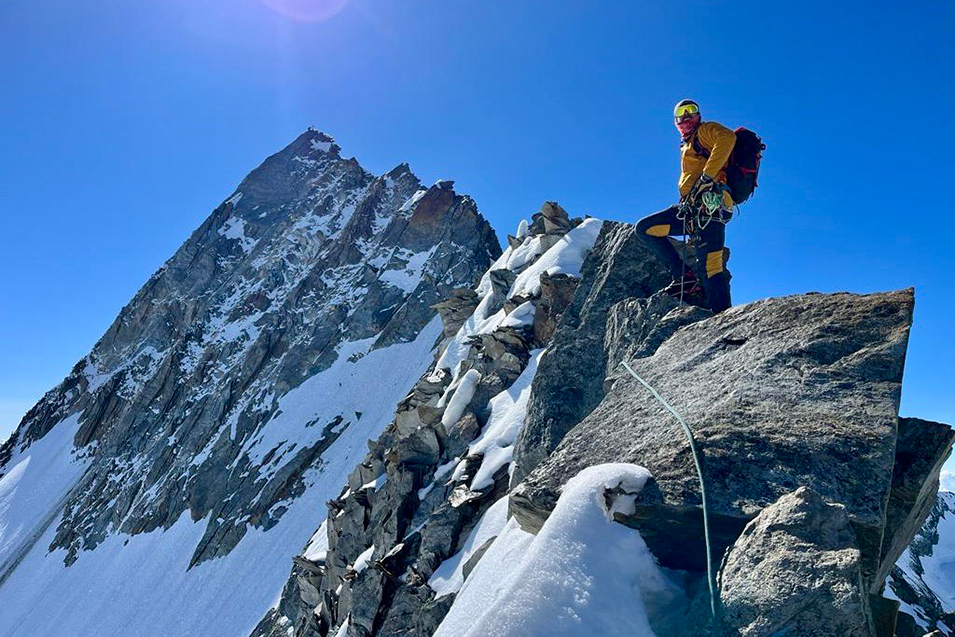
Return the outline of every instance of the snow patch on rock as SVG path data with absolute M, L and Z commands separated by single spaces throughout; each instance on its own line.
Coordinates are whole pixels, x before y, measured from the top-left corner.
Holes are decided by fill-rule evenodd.
M 324 562 L 326 558 L 328 548 L 327 517 L 313 535 L 302 554 L 307 559 L 313 562 L 320 563 Z
M 381 281 L 409 293 L 413 292 L 421 282 L 426 264 L 437 248 L 433 247 L 429 250 L 416 253 L 411 253 L 406 256 L 399 257 L 406 261 L 404 267 L 383 271 L 379 277 Z
M 507 497 L 503 496 L 494 503 L 484 514 L 472 530 L 460 551 L 440 565 L 428 581 L 429 586 L 435 591 L 435 597 L 440 598 L 459 591 L 464 582 L 463 567 L 473 555 L 479 549 L 489 540 L 499 535 L 507 523 Z
M 235 216 L 230 216 L 218 230 L 218 234 L 228 239 L 239 241 L 240 246 L 245 253 L 249 253 L 259 241 L 246 235 L 245 222 L 241 217 Z M 233 198 L 237 204 L 238 199 Z M 241 199 L 241 193 L 237 196 Z
M 552 275 L 561 273 L 576 277 L 580 277 L 580 272 L 584 259 L 595 243 L 603 222 L 597 219 L 591 218 L 586 220 L 565 235 L 553 246 L 531 265 L 518 275 L 509 293 L 509 297 L 519 294 L 528 295 L 540 294 L 540 275 L 546 273 Z
M 554 511 L 536 536 L 521 531 L 513 518 L 484 555 L 462 587 L 448 615 L 435 633 L 435 637 L 501 637 L 530 635 L 601 635 L 607 637 L 653 637 L 652 624 L 685 610 L 683 591 L 660 570 L 638 532 L 613 521 L 605 500 L 607 489 L 621 489 L 635 497 L 650 475 L 646 468 L 625 464 L 609 464 L 586 468 L 566 484 Z
M 482 462 L 469 487 L 476 492 L 492 486 L 495 473 L 503 466 L 512 461 L 515 443 L 523 425 L 531 392 L 531 387 L 543 350 L 533 350 L 525 369 L 509 388 L 493 397 L 489 402 L 490 414 L 488 421 L 478 438 L 470 444 L 467 455 L 483 455 Z
M 442 418 L 442 424 L 446 427 L 453 425 L 462 415 L 465 408 L 471 400 L 474 394 L 476 388 L 481 379 L 481 375 L 477 370 L 471 369 L 466 372 L 456 383 L 449 388 L 449 391 L 453 390 Z M 442 397 L 443 401 L 448 394 Z M 439 402 L 439 406 L 443 403 Z

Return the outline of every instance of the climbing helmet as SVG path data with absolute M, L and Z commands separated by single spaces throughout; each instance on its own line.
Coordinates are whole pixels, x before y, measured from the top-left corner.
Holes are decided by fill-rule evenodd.
M 697 103 L 688 99 L 683 99 L 674 106 L 674 120 L 678 123 L 696 116 L 700 116 L 700 109 Z

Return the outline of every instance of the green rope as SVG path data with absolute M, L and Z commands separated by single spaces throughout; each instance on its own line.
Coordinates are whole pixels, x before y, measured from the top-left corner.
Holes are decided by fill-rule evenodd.
M 621 365 L 638 381 L 675 417 L 682 427 L 687 437 L 700 484 L 702 504 L 708 581 L 710 597 L 710 606 L 714 621 L 714 626 L 717 626 L 716 595 L 715 575 L 713 570 L 707 499 L 702 470 L 692 432 L 682 417 L 660 395 L 656 390 L 637 374 L 625 361 L 621 361 Z

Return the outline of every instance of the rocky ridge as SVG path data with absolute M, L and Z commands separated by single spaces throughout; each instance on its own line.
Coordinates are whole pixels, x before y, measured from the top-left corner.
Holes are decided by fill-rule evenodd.
M 504 525 L 503 501 L 525 532 L 536 533 L 555 507 L 563 484 L 590 466 L 624 462 L 646 467 L 652 475 L 630 511 L 614 519 L 639 531 L 660 564 L 682 575 L 687 596 L 685 616 L 703 618 L 665 632 L 691 635 L 709 632 L 699 487 L 685 438 L 665 410 L 618 367 L 626 360 L 680 408 L 697 433 L 705 477 L 710 486 L 715 558 L 720 565 L 722 625 L 735 634 L 892 635 L 909 617 L 882 595 L 884 579 L 935 501 L 940 468 L 951 449 L 953 434 L 947 425 L 897 417 L 902 373 L 913 304 L 912 290 L 870 295 L 812 294 L 756 302 L 716 315 L 657 294 L 665 273 L 629 224 L 603 223 L 573 283 L 554 285 L 547 254 L 508 265 L 536 236 L 521 229 L 475 291 L 460 291 L 440 308 L 454 339 L 397 410 L 397 417 L 329 507 L 329 517 L 296 565 L 279 606 L 261 623 L 254 635 L 431 635 Z M 493 453 L 482 442 L 494 428 L 495 400 L 531 386 L 504 458 L 482 473 Z M 775 588 L 792 591 L 790 597 L 752 595 Z M 826 583 L 819 589 L 792 587 L 803 581 Z M 550 307 L 558 309 L 558 321 L 546 320 Z M 501 320 L 484 323 L 493 310 Z
M 952 597 L 955 586 L 955 574 L 952 569 L 955 511 L 955 493 L 943 492 L 934 501 L 923 526 L 905 549 L 892 570 L 886 584 L 886 595 L 898 601 L 911 618 L 897 628 L 900 637 L 920 636 L 932 629 L 942 630 L 947 635 L 955 633 L 955 602 Z
M 475 528 L 495 504 L 500 512 L 505 505 L 511 457 L 537 363 L 579 280 L 579 268 L 602 225 L 597 220 L 571 220 L 559 205 L 549 202 L 509 240 L 509 247 L 484 275 L 476 289 L 456 290 L 449 299 L 436 305 L 445 326 L 445 350 L 399 405 L 394 419 L 350 477 L 340 496 L 328 503 L 328 519 L 296 562 L 280 603 L 260 624 L 254 635 L 325 635 L 341 629 L 352 635 L 433 633 L 454 599 L 454 593 L 470 563 L 460 554 Z M 482 546 L 472 546 L 471 562 L 478 560 Z M 457 554 L 457 577 L 448 566 Z

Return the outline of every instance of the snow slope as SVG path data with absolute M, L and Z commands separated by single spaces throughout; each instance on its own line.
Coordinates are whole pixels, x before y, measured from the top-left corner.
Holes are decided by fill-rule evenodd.
M 308 542 L 316 513 L 324 509 L 324 502 L 337 495 L 352 468 L 367 451 L 366 440 L 377 437 L 392 418 L 394 405 L 403 397 L 413 379 L 424 373 L 433 359 L 433 346 L 442 328 L 436 317 L 415 341 L 379 349 L 353 361 L 335 365 L 302 384 L 313 391 L 291 391 L 284 402 L 290 414 L 325 415 L 359 407 L 365 410 L 360 420 L 347 428 L 323 455 L 324 462 L 306 472 L 304 494 L 281 505 L 289 508 L 276 525 L 267 531 L 251 527 L 230 554 L 189 567 L 191 557 L 204 532 L 208 519 L 193 521 L 185 511 L 172 528 L 136 535 L 114 534 L 90 551 L 81 551 L 75 563 L 66 568 L 63 548 L 48 552 L 57 524 L 52 524 L 1 588 L 0 637 L 31 637 L 54 634 L 75 636 L 158 635 L 169 637 L 203 635 L 246 636 L 283 589 L 291 558 Z M 31 452 L 0 480 L 0 512 L 32 495 L 45 499 L 37 508 L 22 506 L 17 511 L 44 510 L 70 487 L 83 466 L 81 461 L 66 462 L 77 420 L 73 418 L 29 448 Z M 284 423 L 284 435 L 291 445 L 304 431 L 301 416 Z M 36 528 L 29 519 L 22 525 L 0 527 L 5 542 L 11 531 Z M 341 383 L 341 392 L 329 391 Z
M 951 616 L 955 611 L 955 492 L 939 492 L 934 506 L 922 528 L 900 557 L 886 583 L 884 596 L 901 601 L 901 610 L 913 616 L 918 624 L 926 630 L 937 628 L 947 635 L 955 635 L 955 622 Z
M 26 553 L 51 525 L 80 476 L 88 465 L 84 454 L 72 446 L 79 426 L 79 414 L 73 414 L 54 426 L 48 434 L 34 444 L 15 453 L 7 466 L 6 472 L 0 479 L 0 585 Z

